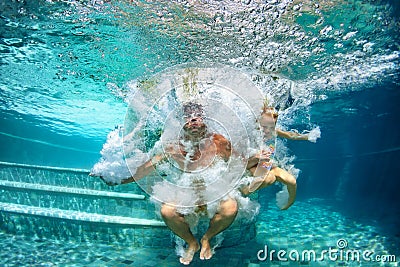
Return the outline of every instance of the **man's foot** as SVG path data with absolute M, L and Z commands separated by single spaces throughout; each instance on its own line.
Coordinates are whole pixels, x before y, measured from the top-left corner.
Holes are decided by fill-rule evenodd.
M 211 258 L 213 254 L 210 244 L 208 239 L 201 239 L 201 244 L 200 259 L 203 260 L 207 260 L 211 259 Z
M 193 259 L 194 255 L 200 248 L 198 243 L 196 243 L 192 245 L 189 245 L 188 249 L 186 250 L 184 254 L 180 259 L 180 263 L 184 264 L 185 265 L 189 265 Z

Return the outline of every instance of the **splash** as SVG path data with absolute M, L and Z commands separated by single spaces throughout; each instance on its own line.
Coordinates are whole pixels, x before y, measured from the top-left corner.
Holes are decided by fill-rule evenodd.
M 134 149 L 138 149 L 150 157 L 161 155 L 166 158 L 166 165 L 160 164 L 157 168 L 157 173 L 145 181 L 140 180 L 136 182 L 156 200 L 162 203 L 170 203 L 184 208 L 196 206 L 196 201 L 192 196 L 197 194 L 194 187 L 205 187 L 205 192 L 196 197 L 203 199 L 203 204 L 213 203 L 227 195 L 239 182 L 245 168 L 245 163 L 241 159 L 246 158 L 251 147 L 259 149 L 259 142 L 256 127 L 256 114 L 260 113 L 264 97 L 258 89 L 245 74 L 235 69 L 219 64 L 196 66 L 192 64 L 185 64 L 167 70 L 137 83 L 139 87 L 130 101 L 124 127 L 124 148 L 126 160 L 132 174 L 136 173 L 137 165 L 129 163 L 138 157 Z M 210 159 L 210 163 L 195 172 L 188 165 L 193 152 L 193 144 L 182 139 L 184 107 L 187 103 L 195 103 L 200 106 L 203 119 L 211 138 L 205 143 L 212 143 L 216 133 L 227 138 L 235 154 L 227 161 L 227 165 L 223 166 L 218 157 Z M 169 160 L 171 152 L 182 150 L 186 152 L 182 166 Z M 179 196 L 175 196 L 169 192 L 179 192 Z M 196 186 L 192 182 L 199 181 Z
M 91 176 L 98 176 L 103 178 L 107 183 L 112 184 L 120 184 L 122 180 L 127 178 L 131 176 L 129 169 L 125 161 L 123 153 L 123 148 L 122 127 L 120 126 L 115 129 L 108 134 L 106 143 L 103 146 L 101 152 L 101 158 L 98 163 L 94 165 L 91 171 Z M 135 151 L 139 159 L 138 165 L 144 162 L 145 155 L 139 151 Z
M 276 194 L 276 204 L 281 210 L 288 202 L 289 196 L 288 191 L 286 186 L 283 186 L 281 190 L 277 193 Z
M 1 44 L 3 73 L 1 87 L 1 96 L 6 102 L 5 109 L 24 114 L 33 114 L 44 119 L 43 125 L 51 124 L 51 129 L 97 137 L 114 126 L 116 121 L 123 116 L 126 106 L 121 104 L 119 98 L 115 101 L 110 93 L 124 99 L 130 91 L 129 80 L 150 75 L 183 62 L 206 62 L 215 61 L 245 70 L 251 74 L 251 79 L 263 90 L 268 87 L 267 94 L 278 104 L 286 101 L 288 93 L 292 94 L 296 105 L 310 105 L 317 101 L 323 101 L 332 95 L 351 90 L 360 90 L 387 81 L 398 80 L 399 52 L 398 40 L 399 36 L 399 21 L 391 6 L 382 1 L 291 1 L 231 1 L 227 0 L 191 1 L 129 1 L 43 1 L 39 3 L 10 2 L 4 3 L 2 18 L 5 35 Z M 295 82 L 290 86 L 283 85 L 284 77 Z M 108 84 L 109 91 L 104 91 L 104 84 Z
M 317 127 L 308 132 L 306 132 L 308 135 L 308 141 L 315 143 L 316 143 L 317 139 L 321 137 L 321 131 L 319 127 Z
M 165 155 L 165 159 L 158 163 L 156 171 L 145 179 L 136 181 L 151 197 L 156 203 L 167 203 L 179 207 L 180 214 L 192 214 L 199 206 L 207 205 L 207 213 L 213 215 L 220 200 L 230 196 L 241 199 L 234 193 L 241 183 L 245 183 L 244 173 L 245 165 L 243 161 L 260 149 L 273 147 L 277 164 L 297 176 L 299 171 L 291 164 L 295 156 L 290 156 L 283 142 L 276 142 L 275 137 L 267 140 L 258 128 L 256 121 L 265 100 L 274 105 L 283 105 L 291 95 L 290 90 L 293 86 L 293 82 L 283 78 L 275 80 L 261 91 L 250 82 L 248 77 L 252 77 L 250 73 L 245 74 L 229 67 L 217 64 L 210 67 L 193 67 L 193 65 L 182 65 L 141 81 L 132 81 L 128 86 L 132 89 L 125 96 L 130 102 L 124 126 L 114 131 L 109 137 L 102 151 L 102 159 L 95 166 L 92 172 L 100 176 L 109 183 L 118 184 L 124 179 L 135 174 L 139 166 L 157 155 Z M 182 116 L 183 104 L 189 102 L 199 103 L 202 108 L 202 115 L 210 133 L 218 133 L 228 138 L 236 154 L 227 162 L 217 158 L 212 159 L 210 163 L 195 172 L 187 165 L 194 152 L 192 143 L 181 139 L 183 124 Z M 169 158 L 169 152 L 174 146 L 186 150 L 185 165 L 181 166 Z M 307 132 L 311 142 L 316 142 L 321 133 L 318 126 Z M 289 112 L 296 110 L 290 107 L 281 112 L 283 120 L 287 120 Z M 250 204 L 240 200 L 245 207 L 249 208 Z M 289 92 L 283 98 L 281 92 Z M 278 125 L 282 125 L 282 120 L 278 121 Z M 249 210 L 257 211 L 256 207 Z

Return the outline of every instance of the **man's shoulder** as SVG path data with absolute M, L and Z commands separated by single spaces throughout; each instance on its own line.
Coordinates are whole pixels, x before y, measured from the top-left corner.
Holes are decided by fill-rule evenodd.
M 228 139 L 226 138 L 222 135 L 217 133 L 213 133 L 211 136 L 213 140 L 218 141 L 224 141 L 228 142 Z
M 173 154 L 178 152 L 179 150 L 180 152 L 180 145 L 177 141 L 176 143 L 169 143 L 165 144 L 163 148 L 165 153 L 169 154 Z
M 230 141 L 222 135 L 220 134 L 213 134 L 212 137 L 212 139 L 215 145 L 220 148 L 224 148 L 230 150 Z

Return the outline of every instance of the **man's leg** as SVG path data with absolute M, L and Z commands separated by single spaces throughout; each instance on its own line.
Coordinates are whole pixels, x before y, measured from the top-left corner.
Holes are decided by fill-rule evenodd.
M 201 240 L 201 245 L 202 245 L 200 253 L 200 259 L 210 259 L 212 256 L 212 252 L 211 247 L 209 242 L 213 237 L 227 228 L 231 225 L 237 215 L 238 207 L 236 200 L 232 199 L 227 199 L 229 200 L 222 201 L 217 212 L 214 216 L 210 221 L 209 227 L 207 231 L 204 235 Z
M 169 228 L 173 232 L 187 242 L 188 248 L 185 253 L 185 255 L 180 258 L 180 262 L 185 265 L 188 265 L 192 260 L 194 255 L 199 249 L 199 244 L 191 232 L 189 226 L 186 222 L 183 215 L 182 215 L 177 212 L 175 207 L 168 205 L 164 204 L 161 208 L 161 214 L 164 221 Z

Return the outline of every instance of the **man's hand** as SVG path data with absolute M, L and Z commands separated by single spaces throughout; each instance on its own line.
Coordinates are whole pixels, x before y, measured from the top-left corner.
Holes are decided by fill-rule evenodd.
M 119 184 L 111 181 L 105 180 L 103 176 L 99 176 L 99 178 L 109 186 L 114 186 Z

